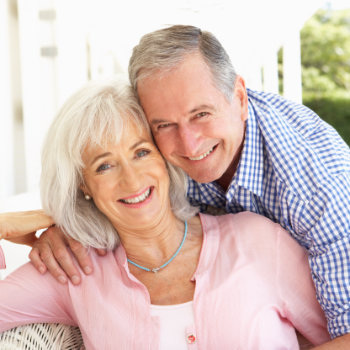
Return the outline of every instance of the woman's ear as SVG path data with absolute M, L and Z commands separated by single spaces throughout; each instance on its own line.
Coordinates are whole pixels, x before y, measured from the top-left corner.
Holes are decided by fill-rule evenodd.
M 86 186 L 87 185 L 84 184 L 80 185 L 80 188 L 83 193 L 83 194 L 85 198 L 86 199 L 88 200 L 92 198 L 90 192 Z

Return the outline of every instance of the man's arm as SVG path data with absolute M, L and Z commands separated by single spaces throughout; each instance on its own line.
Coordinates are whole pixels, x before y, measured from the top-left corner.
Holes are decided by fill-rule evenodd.
M 309 246 L 309 261 L 317 293 L 318 300 L 326 315 L 328 323 L 328 329 L 333 339 L 345 336 L 346 340 L 350 331 L 350 177 L 344 174 L 339 174 L 336 179 L 333 179 L 319 189 L 316 194 L 312 197 L 301 213 L 299 224 L 307 232 L 306 237 L 312 242 Z
M 329 342 L 323 344 L 319 346 L 312 348 L 314 350 L 349 350 L 350 348 L 350 334 L 346 334 L 346 335 L 338 337 Z

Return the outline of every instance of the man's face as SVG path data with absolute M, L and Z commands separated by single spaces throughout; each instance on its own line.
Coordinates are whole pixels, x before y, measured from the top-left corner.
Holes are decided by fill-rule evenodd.
M 164 157 L 173 164 L 182 168 L 190 177 L 199 182 L 204 183 L 216 180 L 220 181 L 232 177 L 238 162 L 244 138 L 245 122 L 248 116 L 247 107 L 247 96 L 243 79 L 238 76 L 232 101 L 228 101 L 212 80 L 212 73 L 199 54 L 191 54 L 185 58 L 179 66 L 169 72 L 158 72 L 141 80 L 138 84 L 138 92 L 142 106 L 150 123 L 155 140 Z

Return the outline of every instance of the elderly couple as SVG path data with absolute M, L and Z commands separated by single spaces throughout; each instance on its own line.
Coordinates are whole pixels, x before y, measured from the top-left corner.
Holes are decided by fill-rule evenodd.
M 64 104 L 50 128 L 43 148 L 41 187 L 42 202 L 45 213 L 9 214 L 2 219 L 2 235 L 8 238 L 23 235 L 23 241 L 33 238 L 31 232 L 54 223 L 34 244 L 31 254 L 32 264 L 24 265 L 0 283 L 0 331 L 27 323 L 56 322 L 80 326 L 86 349 L 299 349 L 299 342 L 307 340 L 321 349 L 350 349 L 350 149 L 335 131 L 310 110 L 276 95 L 246 89 L 244 81 L 234 70 L 226 51 L 212 34 L 191 26 L 178 25 L 146 34 L 134 49 L 129 66 L 130 87 L 118 81 L 89 82 Z M 76 257 L 80 266 L 72 264 Z

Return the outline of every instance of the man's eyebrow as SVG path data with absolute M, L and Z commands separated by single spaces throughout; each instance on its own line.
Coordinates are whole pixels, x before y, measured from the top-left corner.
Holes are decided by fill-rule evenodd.
M 205 109 L 214 110 L 214 107 L 211 105 L 206 104 L 202 104 L 202 105 L 197 106 L 192 109 L 188 112 L 188 114 L 192 114 L 201 110 Z M 151 126 L 152 125 L 154 125 L 162 123 L 167 123 L 170 121 L 163 119 L 154 119 L 150 121 Z
M 154 119 L 150 121 L 151 125 L 154 125 L 162 123 L 166 123 L 169 121 L 162 119 Z
M 211 105 L 204 104 L 197 106 L 192 109 L 191 109 L 189 113 L 192 114 L 199 111 L 199 110 L 208 109 L 212 110 L 215 108 Z

